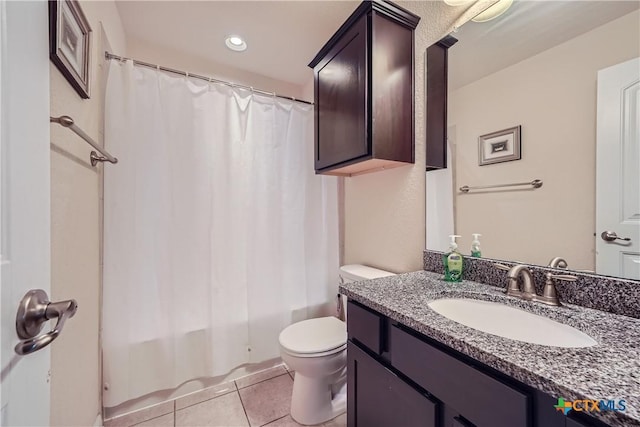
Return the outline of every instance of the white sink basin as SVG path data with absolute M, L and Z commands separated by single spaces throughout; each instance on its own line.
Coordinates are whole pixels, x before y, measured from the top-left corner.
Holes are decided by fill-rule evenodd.
M 593 346 L 598 343 L 589 336 L 575 328 L 535 314 L 499 303 L 469 299 L 440 299 L 428 303 L 429 307 L 438 313 L 456 322 L 487 333 L 519 341 L 548 346 L 572 348 Z

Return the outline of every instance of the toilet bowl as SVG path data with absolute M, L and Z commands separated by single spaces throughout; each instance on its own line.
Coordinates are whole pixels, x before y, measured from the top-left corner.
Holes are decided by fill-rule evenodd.
M 307 425 L 321 424 L 345 412 L 346 408 L 346 350 L 347 334 L 345 322 L 333 317 L 323 317 L 294 323 L 283 330 L 280 334 L 279 339 L 282 359 L 295 373 L 291 405 L 291 417 L 300 424 Z M 392 273 L 361 265 L 347 265 L 340 268 L 341 282 L 346 282 L 378 278 L 393 275 Z

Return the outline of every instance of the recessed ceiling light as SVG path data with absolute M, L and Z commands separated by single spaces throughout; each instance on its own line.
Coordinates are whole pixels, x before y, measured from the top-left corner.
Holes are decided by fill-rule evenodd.
M 226 46 L 230 49 L 234 51 L 240 52 L 243 51 L 247 49 L 247 45 L 245 41 L 239 36 L 235 35 L 231 35 L 226 37 L 225 42 Z

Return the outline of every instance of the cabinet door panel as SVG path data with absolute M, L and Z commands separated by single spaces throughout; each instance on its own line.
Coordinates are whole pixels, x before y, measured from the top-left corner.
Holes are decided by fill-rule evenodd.
M 370 149 L 367 134 L 367 25 L 368 16 L 364 15 L 349 31 L 327 56 L 327 60 L 322 61 L 315 69 L 316 137 L 315 166 L 316 170 L 352 160 L 370 154 Z
M 349 338 L 357 341 L 374 352 L 380 354 L 382 350 L 382 316 L 351 301 L 348 301 L 347 308 L 347 330 Z
M 604 422 L 589 416 L 583 414 L 585 413 L 577 414 L 572 411 L 566 419 L 566 427 L 606 427 L 610 425 L 610 424 Z
M 373 12 L 372 17 L 372 94 L 371 92 L 373 121 L 372 140 L 373 157 L 414 163 L 413 128 L 414 124 L 413 99 L 414 95 L 413 80 L 413 31 L 409 28 L 398 24 L 386 16 Z
M 427 72 L 427 89 L 426 112 L 427 126 L 426 149 L 426 167 L 427 171 L 437 169 L 447 168 L 447 144 L 446 139 L 447 121 L 447 87 L 448 67 L 447 48 L 437 43 L 428 48 L 426 52 Z
M 564 427 L 567 419 L 563 412 L 557 410 L 553 405 L 557 405 L 557 398 L 553 398 L 545 393 L 535 390 L 532 395 L 533 399 L 534 425 L 537 427 Z
M 347 401 L 348 427 L 436 427 L 436 403 L 432 402 L 427 396 L 417 391 L 351 342 L 348 342 L 347 350 L 348 364 L 348 397 Z
M 445 404 L 454 408 L 468 420 L 479 427 L 529 427 L 529 411 L 530 401 L 529 396 L 491 377 L 393 325 L 392 329 L 392 365 Z
M 567 419 L 566 422 L 566 427 L 588 427 L 588 426 L 578 421 L 571 419 Z
M 452 427 L 475 427 L 474 425 L 463 418 L 464 417 L 457 416 L 452 419 Z

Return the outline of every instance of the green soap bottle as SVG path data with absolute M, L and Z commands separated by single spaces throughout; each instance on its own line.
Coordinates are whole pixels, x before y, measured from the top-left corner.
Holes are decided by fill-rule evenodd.
M 450 246 L 447 253 L 443 254 L 443 261 L 445 273 L 444 280 L 448 282 L 462 282 L 463 262 L 463 256 L 458 251 L 458 246 L 455 239 L 460 235 L 450 235 Z
M 475 257 L 480 258 L 481 256 L 481 252 L 479 239 L 482 235 L 477 233 L 473 233 L 472 235 L 474 239 L 472 242 L 471 249 L 471 257 Z

